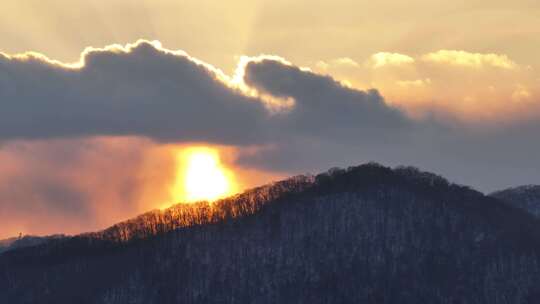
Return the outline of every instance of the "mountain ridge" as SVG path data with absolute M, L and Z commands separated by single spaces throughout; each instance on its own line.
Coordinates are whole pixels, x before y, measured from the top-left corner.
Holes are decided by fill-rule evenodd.
M 326 187 L 325 191 L 340 191 L 356 187 L 360 188 L 379 183 L 391 184 L 401 178 L 409 182 L 409 186 L 415 186 L 425 191 L 424 195 L 429 196 L 429 187 L 441 187 L 449 192 L 465 190 L 472 198 L 485 199 L 493 198 L 500 200 L 492 194 L 486 195 L 467 186 L 453 183 L 439 175 L 409 166 L 400 166 L 392 168 L 371 162 L 362 165 L 349 167 L 345 169 L 335 167 L 317 175 L 308 174 L 295 176 L 279 181 L 249 189 L 241 193 L 212 202 L 204 201 L 192 203 L 178 203 L 162 210 L 156 209 L 148 211 L 133 218 L 125 220 L 99 231 L 82 233 L 73 236 L 57 235 L 34 238 L 43 240 L 19 248 L 23 248 L 51 244 L 63 246 L 66 241 L 72 241 L 79 246 L 85 243 L 91 244 L 102 243 L 106 247 L 149 238 L 178 229 L 201 225 L 215 224 L 222 220 L 229 220 L 254 214 L 270 201 L 277 199 L 282 195 L 291 195 L 298 192 L 311 191 L 313 187 L 319 186 Z M 364 174 L 363 169 L 375 169 L 374 175 L 364 176 L 361 181 L 356 180 L 350 185 L 346 180 L 338 182 L 332 179 L 338 179 L 352 175 L 360 171 Z M 523 213 L 514 208 L 508 209 L 502 205 L 498 205 L 498 213 L 502 216 L 492 220 L 494 224 L 499 225 L 504 215 L 515 213 Z M 530 224 L 518 234 L 530 234 Z M 374 177 L 384 171 L 383 180 L 379 180 Z M 540 240 L 540 232 L 534 232 Z M 481 206 L 480 211 L 489 206 Z
M 514 206 L 521 209 L 525 210 L 529 212 L 538 218 L 540 218 L 540 185 L 524 185 L 522 186 L 514 187 L 494 192 L 489 195 Z
M 540 262 L 540 227 L 537 220 L 529 213 L 464 186 L 456 185 L 437 175 L 410 167 L 389 168 L 373 163 L 345 169 L 333 169 L 315 176 L 302 176 L 254 189 L 214 204 L 201 203 L 190 206 L 173 206 L 170 213 L 178 209 L 178 224 L 189 224 L 175 229 L 175 222 L 149 215 L 111 227 L 95 235 L 84 235 L 31 248 L 19 249 L 0 255 L 0 283 L 10 288 L 0 291 L 0 302 L 13 303 L 76 303 L 87 304 L 146 303 L 389 303 L 507 303 L 537 303 L 540 297 L 538 266 Z

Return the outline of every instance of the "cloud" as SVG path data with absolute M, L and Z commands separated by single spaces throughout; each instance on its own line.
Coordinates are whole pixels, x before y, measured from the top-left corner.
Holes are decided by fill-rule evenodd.
M 494 189 L 512 184 L 529 183 L 540 178 L 540 143 L 534 140 L 535 132 L 540 132 L 540 121 L 534 119 L 522 121 L 505 121 L 499 124 L 463 124 L 437 112 L 432 112 L 421 119 L 413 119 L 384 100 L 377 90 L 364 91 L 344 86 L 331 77 L 300 69 L 293 65 L 271 60 L 256 60 L 245 67 L 245 81 L 247 85 L 265 93 L 281 97 L 289 97 L 295 99 L 295 105 L 287 114 L 273 118 L 279 122 L 275 128 L 285 135 L 274 139 L 274 145 L 258 154 L 241 159 L 246 164 L 268 168 L 302 171 L 322 170 L 329 165 L 346 166 L 353 163 L 373 160 L 395 165 L 411 164 L 430 169 L 450 177 L 456 177 L 457 181 L 486 189 Z M 432 86 L 432 80 L 425 80 L 403 83 L 409 86 Z M 501 173 L 494 176 L 493 169 Z M 532 105 L 529 110 L 537 111 Z
M 475 53 L 462 50 L 442 50 L 418 55 L 410 55 L 399 53 L 379 52 L 368 57 L 365 64 L 352 69 L 331 65 L 325 68 L 315 65 L 314 70 L 321 73 L 330 74 L 340 81 L 346 82 L 357 88 L 377 88 L 385 98 L 387 102 L 404 110 L 412 117 L 418 118 L 432 113 L 469 124 L 491 124 L 503 121 L 509 123 L 525 120 L 540 119 L 540 105 L 538 71 L 530 66 L 518 64 L 507 55 L 491 53 Z
M 340 57 L 342 58 L 337 58 L 327 61 L 318 61 L 316 64 L 317 67 L 325 70 L 331 67 L 350 67 L 352 68 L 359 67 L 359 64 L 354 60 L 348 57 Z
M 432 83 L 430 78 L 425 78 L 427 79 L 406 80 L 400 80 L 396 82 L 399 86 L 406 87 L 420 87 L 427 86 Z
M 294 106 L 285 114 L 274 117 L 271 125 L 273 129 L 281 130 L 277 134 L 287 134 L 292 137 L 301 136 L 312 136 L 336 139 L 347 140 L 353 136 L 360 137 L 369 134 L 375 129 L 382 133 L 386 130 L 396 130 L 396 134 L 411 123 L 400 111 L 387 105 L 377 90 L 361 91 L 347 87 L 330 77 L 317 74 L 283 62 L 270 59 L 258 59 L 250 62 L 245 68 L 244 82 L 250 87 L 264 94 L 276 96 L 282 98 L 293 98 Z
M 344 166 L 377 160 L 389 165 L 414 165 L 443 174 L 456 181 L 489 190 L 524 183 L 533 183 L 540 179 L 540 143 L 536 140 L 540 127 L 540 119 L 514 120 L 495 120 L 497 124 L 463 124 L 442 112 L 430 111 L 420 119 L 412 119 L 402 106 L 384 98 L 379 90 L 362 90 L 344 85 L 333 77 L 299 67 L 277 56 L 242 57 L 235 75 L 230 76 L 180 51 L 171 51 L 154 42 L 141 41 L 130 45 L 87 49 L 76 63 L 66 64 L 35 54 L 0 56 L 0 221 L 10 232 L 31 230 L 34 221 L 43 222 L 43 232 L 78 231 L 103 227 L 117 219 L 159 206 L 171 198 L 167 187 L 175 181 L 174 146 L 196 144 L 225 146 L 235 151 L 228 163 L 242 178 L 261 183 L 276 175 L 316 172 L 334 166 Z M 383 64 L 390 64 L 398 75 L 388 82 L 406 92 L 438 93 L 454 88 L 453 77 L 438 77 L 432 65 L 416 59 L 410 60 L 393 55 L 384 56 Z M 537 90 L 527 82 L 508 85 L 507 113 L 518 106 L 530 112 L 540 111 L 534 100 Z M 491 100 L 479 98 L 478 94 L 466 94 L 471 98 L 463 104 L 480 102 L 484 112 L 489 110 Z M 518 70 L 495 68 L 505 72 L 492 77 L 498 78 Z M 359 67 L 381 73 L 386 69 Z M 467 77 L 481 77 L 471 72 Z M 406 62 L 407 68 L 396 63 Z
M 515 102 L 519 102 L 530 101 L 532 95 L 528 88 L 520 84 L 517 84 L 515 89 L 513 93 L 512 94 L 512 100 Z
M 402 54 L 398 53 L 382 52 L 378 52 L 380 53 L 373 54 L 370 59 L 369 64 L 371 66 L 374 68 L 378 68 L 386 66 L 400 66 L 413 63 L 416 61 L 412 57 Z
M 69 137 L 93 135 L 139 135 L 161 140 L 203 140 L 234 143 L 255 142 L 262 136 L 261 124 L 266 120 L 267 112 L 263 103 L 228 86 L 224 75 L 220 71 L 190 57 L 184 53 L 168 51 L 154 43 L 140 41 L 127 47 L 113 46 L 102 49 L 87 49 L 83 54 L 79 63 L 66 65 L 32 54 L 17 56 L 0 56 L 0 98 L 2 105 L 0 116 L 0 139 Z M 254 130 L 257 136 L 244 135 L 236 136 L 247 129 Z
M 489 53 L 472 53 L 464 51 L 452 50 L 440 50 L 440 51 L 429 53 L 423 56 L 422 59 L 428 62 L 442 64 L 447 64 L 475 68 L 481 68 L 486 66 L 505 69 L 515 69 L 518 65 L 509 58 L 508 56 L 504 55 Z

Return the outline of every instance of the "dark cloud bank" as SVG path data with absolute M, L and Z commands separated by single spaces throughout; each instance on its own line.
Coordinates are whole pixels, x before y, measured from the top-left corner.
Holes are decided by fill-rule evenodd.
M 389 165 L 413 165 L 445 175 L 455 181 L 472 185 L 482 190 L 490 190 L 518 184 L 540 182 L 540 127 L 538 122 L 516 123 L 503 126 L 463 126 L 434 119 L 413 120 L 397 109 L 387 105 L 376 90 L 362 91 L 345 87 L 330 77 L 313 73 L 275 59 L 256 58 L 245 65 L 244 80 L 246 85 L 262 94 L 294 100 L 294 107 L 277 113 L 268 110 L 261 98 L 249 96 L 230 86 L 219 72 L 179 52 L 168 52 L 148 42 L 141 42 L 126 49 L 93 50 L 85 53 L 83 67 L 70 68 L 35 57 L 21 58 L 0 57 L 0 142 L 18 139 L 40 139 L 110 135 L 131 135 L 147 137 L 160 142 L 200 141 L 241 146 L 265 146 L 259 153 L 246 155 L 239 160 L 242 164 L 253 167 L 292 172 L 314 172 L 334 166 L 346 166 L 374 160 Z

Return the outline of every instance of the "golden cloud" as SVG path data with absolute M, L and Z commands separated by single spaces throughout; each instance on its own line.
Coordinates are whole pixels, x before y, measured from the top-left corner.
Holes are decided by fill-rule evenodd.
M 505 54 L 468 52 L 463 50 L 448 50 L 444 49 L 415 56 L 400 53 L 380 52 L 373 54 L 366 60 L 365 64 L 350 70 L 336 64 L 316 65 L 316 70 L 322 73 L 329 74 L 341 81 L 346 81 L 356 88 L 378 88 L 388 103 L 403 109 L 413 117 L 418 118 L 434 112 L 445 117 L 472 123 L 479 123 L 501 121 L 517 121 L 540 117 L 540 99 L 538 93 L 538 73 L 531 67 L 520 65 Z M 333 62 L 329 59 L 326 63 Z
M 318 61 L 316 64 L 317 67 L 321 69 L 325 70 L 331 67 L 359 67 L 359 65 L 356 61 L 351 58 L 347 57 L 342 57 L 338 58 L 332 59 L 328 61 Z
M 379 68 L 385 66 L 399 66 L 414 63 L 415 59 L 407 55 L 402 54 L 398 53 L 382 52 L 378 52 L 380 53 L 373 54 L 370 59 L 368 63 L 371 67 L 375 68 Z
M 518 65 L 506 55 L 487 53 L 488 54 L 480 53 L 472 53 L 460 50 L 440 50 L 436 52 L 426 54 L 421 58 L 427 62 L 442 64 L 448 64 L 452 65 L 476 68 L 489 67 L 493 67 L 505 69 L 515 69 Z

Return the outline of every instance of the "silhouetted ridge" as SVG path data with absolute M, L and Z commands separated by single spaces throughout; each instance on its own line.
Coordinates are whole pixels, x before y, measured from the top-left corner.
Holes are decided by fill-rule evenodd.
M 285 196 L 315 188 L 314 191 L 320 193 L 346 191 L 359 191 L 376 186 L 382 187 L 407 181 L 412 185 L 426 189 L 435 187 L 446 188 L 452 186 L 456 187 L 440 176 L 411 167 L 399 167 L 394 170 L 376 163 L 370 163 L 345 169 L 333 168 L 316 176 L 310 175 L 299 175 L 285 180 L 254 188 L 233 196 L 211 203 L 203 201 L 189 204 L 180 203 L 163 210 L 153 210 L 131 219 L 114 225 L 102 231 L 85 233 L 72 238 L 78 241 L 87 240 L 91 242 L 100 241 L 125 243 L 134 240 L 143 239 L 184 227 L 211 224 L 253 214 L 259 211 L 265 204 Z
M 30 248 L 17 249 L 0 255 L 0 287 L 0 303 L 108 304 L 139 303 L 149 304 L 190 303 L 373 303 L 381 304 L 454 303 L 540 303 L 540 224 L 533 216 L 522 210 L 464 186 L 456 185 L 439 176 L 409 167 L 390 168 L 372 163 L 346 169 L 332 169 L 316 176 L 300 176 L 254 189 L 214 203 L 180 204 L 163 211 L 153 211 L 104 230 Z
M 523 216 L 522 212 L 498 203 L 478 192 L 467 187 L 451 183 L 441 176 L 412 167 L 398 167 L 394 169 L 375 163 L 369 163 L 344 169 L 334 168 L 317 175 L 301 175 L 248 190 L 242 193 L 211 203 L 203 201 L 189 204 L 180 203 L 163 210 L 153 210 L 129 220 L 121 222 L 101 231 L 81 234 L 71 238 L 55 239 L 53 244 L 48 244 L 50 251 L 58 250 L 67 251 L 71 248 L 76 251 L 93 252 L 86 247 L 114 248 L 115 244 L 123 244 L 156 236 L 181 228 L 219 223 L 255 214 L 268 204 L 277 202 L 293 194 L 314 195 L 327 195 L 337 193 L 363 192 L 369 195 L 376 195 L 384 192 L 391 187 L 411 192 L 428 199 L 443 195 L 449 200 L 453 200 L 456 208 L 464 208 L 463 212 L 479 214 L 496 227 L 500 227 L 502 233 L 523 234 L 527 237 L 540 235 L 534 227 L 536 223 L 531 223 L 530 219 L 516 226 L 512 226 L 515 218 Z M 464 207 L 463 202 L 474 201 L 474 203 Z M 35 245 L 46 243 L 41 241 Z
M 188 204 L 180 203 L 163 210 L 156 210 L 148 212 L 135 218 L 118 224 L 99 232 L 83 234 L 77 237 L 118 242 L 125 242 L 136 239 L 142 239 L 183 227 L 211 224 L 253 214 L 260 210 L 264 205 L 283 196 L 302 191 L 312 186 L 314 177 L 299 175 L 288 179 L 252 189 L 236 195 L 211 203 L 204 201 Z
M 254 188 L 241 193 L 212 203 L 204 201 L 193 203 L 180 203 L 163 210 L 153 210 L 129 220 L 121 222 L 101 231 L 81 234 L 69 238 L 48 240 L 46 244 L 40 243 L 36 245 L 44 244 L 37 250 L 19 251 L 13 254 L 13 261 L 23 261 L 27 263 L 37 262 L 45 256 L 52 261 L 61 261 L 64 256 L 69 256 L 68 252 L 75 255 L 80 254 L 87 255 L 107 249 L 116 249 L 118 245 L 128 244 L 133 241 L 138 241 L 167 233 L 176 229 L 195 226 L 213 224 L 253 214 L 257 212 L 266 204 L 282 197 L 303 191 L 312 186 L 315 178 L 309 175 L 300 175 L 285 180 Z

